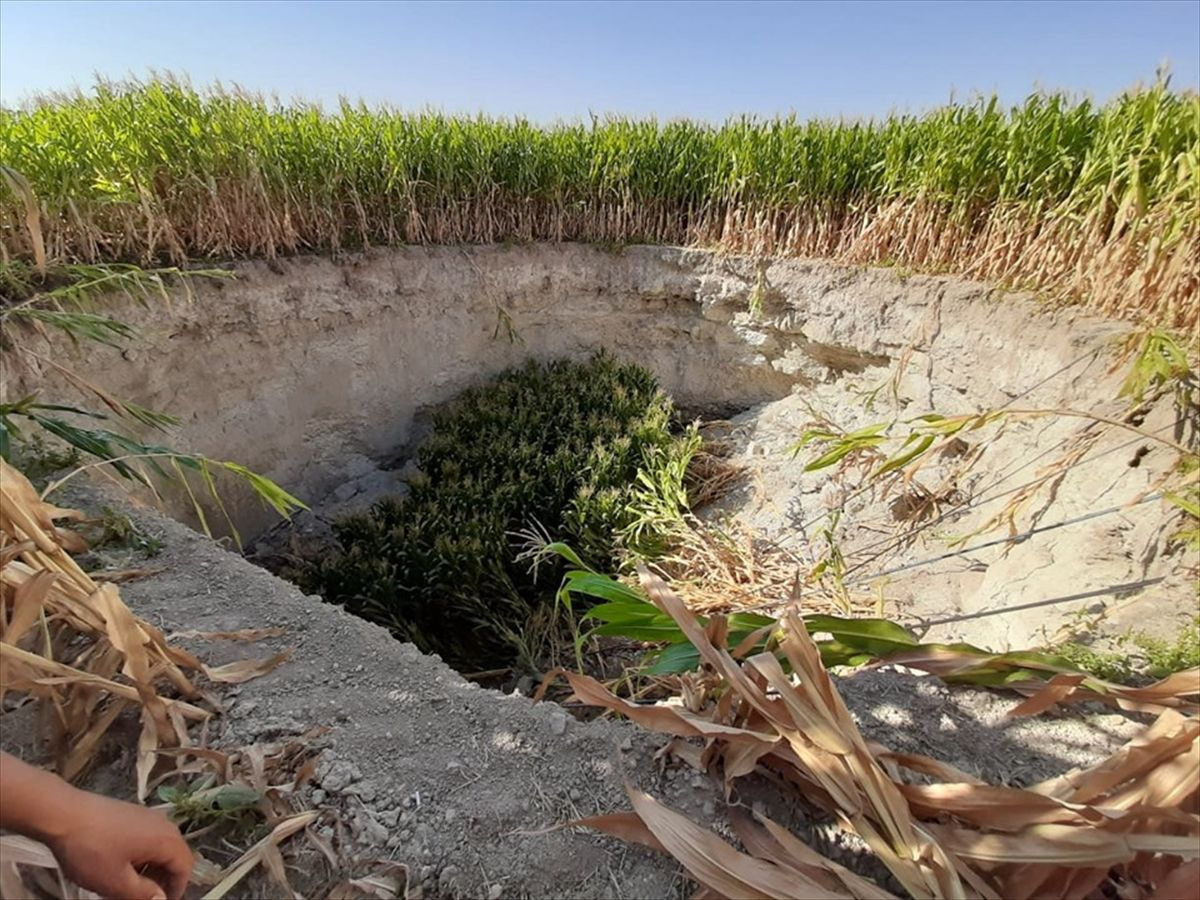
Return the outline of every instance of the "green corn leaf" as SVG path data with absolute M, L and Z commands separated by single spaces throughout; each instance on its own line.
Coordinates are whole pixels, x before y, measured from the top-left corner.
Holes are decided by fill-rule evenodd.
M 871 474 L 870 478 L 877 478 L 892 471 L 900 469 L 921 455 L 931 446 L 935 439 L 935 435 L 910 435 L 909 439 L 905 441 L 905 447 L 916 438 L 916 444 L 910 449 L 894 456 L 882 464 Z

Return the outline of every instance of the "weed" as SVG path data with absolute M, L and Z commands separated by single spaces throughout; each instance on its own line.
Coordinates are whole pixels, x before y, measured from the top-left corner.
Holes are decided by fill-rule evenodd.
M 12 463 L 19 469 L 40 489 L 55 475 L 78 464 L 81 455 L 77 448 L 48 437 L 40 433 L 32 433 L 26 440 L 14 443 L 9 453 Z M 7 432 L 2 418 L 0 416 L 0 432 Z
M 1135 670 L 1127 653 L 1098 650 L 1083 642 L 1071 641 L 1055 646 L 1054 652 L 1078 668 L 1106 681 L 1123 684 L 1128 683 L 1134 678 Z
M 223 830 L 241 834 L 249 833 L 262 819 L 258 806 L 263 797 L 256 791 L 245 785 L 234 783 L 216 785 L 213 775 L 206 775 L 189 784 L 179 786 L 161 785 L 156 793 L 160 800 L 171 805 L 170 816 L 183 833 L 189 834 L 214 825 L 224 826 Z
M 1067 659 L 1079 668 L 1105 680 L 1117 683 L 1127 683 L 1146 678 L 1163 678 L 1173 673 L 1200 667 L 1200 616 L 1196 616 L 1174 640 L 1157 638 L 1140 631 L 1118 637 L 1115 642 L 1118 650 L 1108 651 L 1096 649 L 1088 643 L 1072 641 L 1055 646 L 1054 652 Z
M 132 550 L 147 557 L 156 557 L 165 545 L 160 539 L 144 531 L 128 516 L 118 512 L 107 506 L 103 506 L 100 517 L 86 521 L 83 525 L 90 548 L 94 551 L 109 548 L 116 548 Z
M 1173 641 L 1153 638 L 1144 634 L 1137 635 L 1134 640 L 1147 658 L 1148 664 L 1146 668 L 1147 674 L 1153 677 L 1160 678 L 1172 673 L 1200 666 L 1200 616 L 1197 616 L 1190 624 L 1183 629 L 1177 639 Z

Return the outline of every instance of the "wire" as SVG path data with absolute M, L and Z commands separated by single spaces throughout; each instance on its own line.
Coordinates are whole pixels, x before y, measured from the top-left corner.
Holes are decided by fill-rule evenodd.
M 967 614 L 963 614 L 935 619 L 925 619 L 915 617 L 924 628 L 996 615 L 1096 597 L 1114 594 L 1124 594 L 1138 591 L 1166 580 L 1165 576 L 1151 578 L 1082 592 L 1030 602 L 1013 606 L 999 607 Z
M 1130 504 L 1125 504 L 1087 513 L 1049 525 L 1036 527 L 1020 534 L 990 541 L 902 565 L 885 571 L 846 582 L 848 584 L 859 584 L 908 570 L 995 546 L 1006 544 L 1019 544 L 1036 534 L 1047 532 L 1125 510 L 1161 498 L 1162 492 L 1154 492 Z
M 1074 367 L 1084 360 L 1099 354 L 1100 348 L 1095 348 L 1082 354 L 1019 393 L 1011 397 L 996 409 L 1005 409 Z M 802 534 L 811 526 L 830 516 L 834 510 L 830 509 L 796 526 L 796 531 Z M 846 504 L 874 487 L 869 481 L 841 500 L 837 508 L 843 510 Z M 780 541 L 768 539 L 770 543 L 800 564 L 806 563 L 801 559 Z M 1023 467 L 1022 466 L 1005 475 L 999 480 L 988 487 L 994 487 Z M 1029 464 L 1041 457 L 1035 457 Z M 1051 448 L 1047 453 L 1056 448 Z
M 1044 479 L 1039 477 L 1002 492 L 984 497 L 978 497 L 969 502 L 950 509 L 911 531 L 887 537 L 873 543 L 857 547 L 852 552 L 857 555 L 879 547 L 885 547 L 882 551 L 856 563 L 848 569 L 847 574 L 851 574 L 883 555 L 889 550 L 911 540 L 924 531 L 952 518 L 969 512 L 1038 484 Z M 1069 435 L 1050 448 L 989 484 L 985 490 L 997 487 L 1013 475 L 1073 440 L 1076 435 Z M 1141 437 L 1130 440 L 1075 463 L 1072 469 L 1078 469 L 1142 442 Z M 1172 423 L 1157 429 L 1163 431 L 1173 428 Z

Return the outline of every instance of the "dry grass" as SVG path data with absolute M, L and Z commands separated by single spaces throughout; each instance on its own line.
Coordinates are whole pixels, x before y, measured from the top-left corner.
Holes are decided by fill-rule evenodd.
M 121 600 L 116 585 L 94 582 L 71 558 L 67 549 L 84 550 L 78 534 L 56 527 L 55 519 L 81 519 L 80 514 L 44 503 L 29 482 L 15 469 L 0 459 L 0 580 L 3 602 L 0 620 L 0 698 L 15 690 L 42 702 L 49 734 L 49 745 L 59 772 L 67 779 L 77 778 L 92 761 L 101 740 L 123 711 L 136 710 L 141 722 L 137 767 L 138 797 L 143 800 L 160 749 L 187 746 L 189 724 L 204 721 L 213 714 L 213 706 L 203 700 L 194 678 L 206 671 L 204 665 L 190 653 L 170 645 L 159 630 L 134 616 Z M 227 673 L 208 671 L 219 679 Z
M 211 687 L 247 681 L 271 670 L 288 658 L 286 653 L 211 668 L 127 608 L 115 584 L 97 582 L 79 568 L 67 551 L 85 549 L 78 535 L 55 524 L 58 519 L 81 520 L 82 514 L 45 503 L 21 472 L 0 459 L 0 700 L 7 710 L 31 701 L 38 704 L 46 747 L 59 773 L 70 781 L 80 778 L 94 762 L 105 738 L 119 721 L 134 715 L 140 723 L 135 774 L 137 800 L 144 802 L 157 786 L 176 787 L 183 792 L 169 805 L 199 855 L 192 883 L 210 888 L 204 896 L 218 900 L 260 865 L 282 895 L 293 896 L 278 845 L 302 830 L 338 871 L 343 862 L 308 826 L 324 813 L 304 809 L 298 792 L 312 775 L 317 762 L 307 739 L 218 751 L 195 739 L 193 726 L 217 715 L 221 706 Z M 47 848 L 21 837 L 1 837 L 0 895 L 27 896 L 33 890 L 66 900 L 95 896 L 66 882 Z M 221 801 L 229 790 L 240 791 L 266 831 L 261 840 L 223 866 L 212 861 L 229 854 L 225 842 L 203 843 L 227 812 Z M 332 894 L 340 897 L 397 896 L 403 883 L 394 864 L 334 886 Z M 279 634 L 276 629 L 194 635 L 210 639 L 252 641 Z
M 624 701 L 587 676 L 567 674 L 579 699 L 622 713 L 646 727 L 682 738 L 701 738 L 704 747 L 673 741 L 672 752 L 723 778 L 727 792 L 752 772 L 766 773 L 863 841 L 911 896 L 946 898 L 1171 898 L 1195 889 L 1200 853 L 1200 719 L 1166 708 L 1141 736 L 1100 764 L 1024 789 L 987 785 L 933 758 L 894 753 L 863 738 L 820 661 L 819 652 L 798 616 L 784 616 L 779 651 L 791 670 L 788 674 L 775 653 L 763 653 L 739 663 L 661 580 L 643 570 L 642 583 L 656 606 L 670 615 L 700 651 L 704 665 L 678 704 L 647 706 Z M 743 848 L 738 850 L 709 831 L 630 787 L 633 812 L 596 817 L 575 822 L 670 853 L 700 882 L 703 897 L 801 897 L 886 898 L 892 894 L 813 851 L 785 828 L 756 811 L 752 818 L 734 809 L 731 819 Z M 1189 680 L 1200 683 L 1200 670 L 1191 671 Z M 1188 684 L 1186 693 L 1197 694 L 1200 684 Z

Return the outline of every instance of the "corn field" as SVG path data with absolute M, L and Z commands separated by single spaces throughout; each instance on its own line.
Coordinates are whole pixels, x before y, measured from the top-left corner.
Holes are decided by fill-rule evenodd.
M 334 112 L 220 88 L 201 91 L 167 77 L 143 83 L 99 84 L 90 94 L 58 95 L 0 113 L 0 244 L 4 262 L 166 262 L 358 249 L 381 245 L 559 241 L 699 245 L 738 253 L 819 257 L 965 275 L 1038 291 L 1049 299 L 1082 303 L 1095 311 L 1185 328 L 1200 320 L 1200 99 L 1160 83 L 1102 104 L 1042 92 L 1007 110 L 994 98 L 867 122 L 732 119 L 721 125 L 611 117 L 543 127 L 525 120 L 402 112 L 345 103 Z

